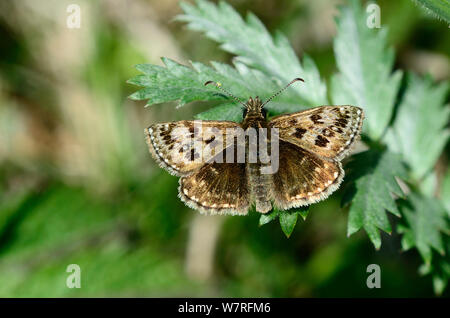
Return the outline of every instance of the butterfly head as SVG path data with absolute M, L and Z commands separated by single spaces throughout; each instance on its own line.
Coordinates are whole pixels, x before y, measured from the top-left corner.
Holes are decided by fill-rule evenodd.
M 254 98 L 250 97 L 246 103 L 245 106 L 246 106 L 243 112 L 243 118 L 249 117 L 256 118 L 266 119 L 266 111 L 263 106 L 262 102 L 258 96 Z

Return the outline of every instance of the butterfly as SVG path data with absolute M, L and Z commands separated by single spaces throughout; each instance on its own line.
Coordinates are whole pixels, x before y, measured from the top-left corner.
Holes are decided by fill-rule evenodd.
M 276 207 L 279 211 L 312 204 L 326 198 L 340 186 L 344 176 L 341 160 L 346 156 L 360 135 L 364 117 L 363 109 L 355 106 L 322 106 L 279 116 L 267 120 L 265 105 L 293 83 L 304 79 L 296 78 L 264 103 L 258 97 L 254 98 L 250 97 L 245 104 L 225 89 L 218 82 L 208 81 L 205 85 L 212 84 L 243 105 L 243 119 L 241 123 L 228 121 L 189 120 L 153 124 L 145 130 L 146 140 L 152 155 L 159 165 L 173 175 L 180 177 L 179 182 L 179 197 L 186 205 L 203 213 L 245 215 L 254 205 L 257 212 L 266 213 Z M 263 138 L 258 138 L 270 145 L 265 148 L 266 158 L 277 152 L 278 168 L 272 173 L 262 173 L 269 164 L 257 156 L 263 153 L 262 143 L 250 138 L 248 132 L 255 131 L 257 138 L 261 136 L 264 129 L 270 132 Z M 250 151 L 246 151 L 244 155 L 239 150 L 252 148 L 256 155 L 256 160 L 251 160 Z M 276 142 L 277 148 L 272 147 Z

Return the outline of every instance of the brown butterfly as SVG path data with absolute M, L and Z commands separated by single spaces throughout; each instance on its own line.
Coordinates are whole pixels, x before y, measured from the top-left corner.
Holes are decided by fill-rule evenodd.
M 204 85 L 213 84 L 245 106 L 241 124 L 229 121 L 215 121 L 187 120 L 154 124 L 145 130 L 147 142 L 152 155 L 162 168 L 179 177 L 179 197 L 190 207 L 204 213 L 215 214 L 234 214 L 245 215 L 254 203 L 257 212 L 266 213 L 272 210 L 272 205 L 281 210 L 308 205 L 326 198 L 339 187 L 344 175 L 341 162 L 360 135 L 364 114 L 361 108 L 353 106 L 322 106 L 290 114 L 277 116 L 267 122 L 264 106 L 294 82 L 303 80 L 297 77 L 263 104 L 258 97 L 249 99 L 245 104 L 221 87 L 220 83 L 209 81 Z M 260 155 L 264 152 L 269 157 L 276 153 L 279 167 L 272 173 L 263 173 L 263 169 L 274 162 L 268 162 Z M 256 152 L 256 160 L 251 160 L 251 151 L 246 151 L 243 156 L 241 149 L 247 150 L 253 147 Z M 249 138 L 252 130 L 256 132 L 257 139 Z M 265 128 L 268 132 L 264 138 L 259 138 Z M 265 141 L 268 146 L 263 150 L 263 144 L 260 140 Z M 271 147 L 276 143 L 277 148 Z

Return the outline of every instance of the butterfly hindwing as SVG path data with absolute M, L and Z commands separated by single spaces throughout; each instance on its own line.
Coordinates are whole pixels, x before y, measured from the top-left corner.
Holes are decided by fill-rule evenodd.
M 280 139 L 297 145 L 313 153 L 325 158 L 342 159 L 348 152 L 359 136 L 361 130 L 364 114 L 361 108 L 353 106 L 322 106 L 299 112 L 275 117 L 269 122 L 269 127 L 278 128 Z
M 340 162 L 333 160 L 322 158 L 294 144 L 280 140 L 279 150 L 280 164 L 278 171 L 273 176 L 273 194 L 275 206 L 280 210 L 284 210 L 311 204 L 326 198 L 339 187 L 344 175 Z
M 214 162 L 206 164 L 193 174 L 189 176 L 180 178 L 179 195 L 182 200 L 190 207 L 198 210 L 201 212 L 211 214 L 247 214 L 250 202 L 245 163 L 220 163 Z

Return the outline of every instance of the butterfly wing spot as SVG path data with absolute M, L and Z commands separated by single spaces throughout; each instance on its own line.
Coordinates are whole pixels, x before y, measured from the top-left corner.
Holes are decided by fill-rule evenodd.
M 314 115 L 310 116 L 311 121 L 315 124 L 323 124 L 323 122 L 319 120 L 322 119 L 322 118 L 323 117 L 318 114 L 312 114 Z
M 294 132 L 293 131 L 292 135 L 299 139 L 302 139 L 303 135 L 307 132 L 307 130 L 303 128 L 296 128 Z
M 339 127 L 344 128 L 346 128 L 348 123 L 348 122 L 345 118 L 341 118 L 337 120 L 336 120 L 334 124 Z
M 321 135 L 319 135 L 316 137 L 315 144 L 316 145 L 320 147 L 326 147 L 329 142 L 329 140 Z

